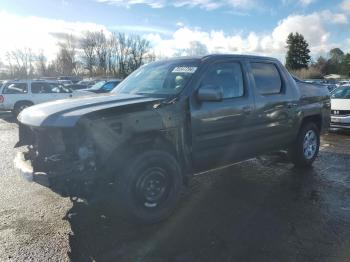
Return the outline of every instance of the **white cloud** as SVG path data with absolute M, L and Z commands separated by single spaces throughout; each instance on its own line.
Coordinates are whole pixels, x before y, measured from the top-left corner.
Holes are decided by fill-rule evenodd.
M 273 49 L 280 52 L 284 50 L 285 45 L 287 37 L 289 33 L 298 32 L 302 34 L 308 42 L 310 46 L 312 51 L 315 53 L 322 51 L 327 47 L 330 34 L 325 28 L 324 25 L 323 15 L 319 13 L 313 13 L 309 15 L 291 15 L 279 22 L 278 26 L 274 29 L 271 35 L 272 39 L 271 45 Z
M 309 6 L 311 4 L 316 2 L 318 0 L 296 0 L 298 1 L 292 0 L 282 0 L 282 3 L 285 5 L 293 4 L 297 3 L 297 4 L 302 6 L 305 7 Z
M 209 53 L 242 53 L 259 54 L 276 56 L 280 58 L 284 57 L 285 51 L 286 41 L 288 34 L 296 32 L 302 33 L 310 45 L 311 52 L 315 55 L 319 53 L 328 52 L 332 44 L 330 40 L 331 33 L 326 30 L 326 24 L 333 23 L 345 24 L 349 21 L 341 14 L 333 14 L 328 11 L 318 12 L 307 15 L 291 15 L 280 21 L 276 27 L 269 33 L 264 33 L 251 32 L 247 35 L 239 34 L 228 35 L 221 31 L 213 31 L 207 32 L 196 29 L 192 29 L 187 27 L 183 27 L 177 30 L 170 39 L 165 39 L 158 35 L 153 34 L 147 36 L 155 46 L 156 53 L 165 56 L 173 56 L 178 50 L 190 48 L 191 42 L 198 41 L 205 45 Z
M 129 33 L 153 33 L 160 33 L 166 35 L 171 35 L 172 33 L 173 32 L 167 29 L 158 27 L 142 25 L 117 25 L 115 26 L 110 27 L 111 30 L 116 31 L 121 31 Z
M 221 30 L 205 31 L 198 28 L 187 27 L 183 24 L 178 24 L 178 28 L 175 32 L 171 32 L 166 29 L 142 26 L 133 26 L 123 25 L 112 28 L 117 31 L 123 30 L 127 32 L 134 31 L 144 35 L 151 43 L 157 54 L 164 56 L 173 56 L 177 51 L 190 48 L 194 41 L 203 44 L 209 53 L 244 53 L 268 55 L 275 56 L 280 58 L 284 57 L 286 50 L 285 48 L 287 35 L 292 32 L 298 32 L 304 35 L 310 46 L 312 53 L 315 55 L 319 53 L 328 52 L 330 48 L 334 46 L 330 40 L 332 35 L 327 29 L 329 24 L 334 23 L 341 25 L 349 23 L 347 17 L 341 13 L 333 13 L 326 11 L 317 12 L 307 15 L 291 15 L 279 21 L 275 28 L 268 32 L 244 32 L 228 34 Z M 54 57 L 57 51 L 57 42 L 60 36 L 67 34 L 80 37 L 85 30 L 98 31 L 102 30 L 109 33 L 108 29 L 105 26 L 93 23 L 71 22 L 60 20 L 36 17 L 27 17 L 0 12 L 0 34 L 2 38 L 0 42 L 0 57 L 3 58 L 5 53 L 16 48 L 21 48 L 25 47 L 30 48 L 35 52 L 43 50 L 50 60 Z M 345 46 L 346 40 L 342 40 L 343 45 Z
M 165 6 L 166 2 L 165 0 L 164 1 L 162 0 L 97 0 L 97 2 L 110 4 L 114 4 L 116 5 L 129 7 L 133 5 L 147 5 L 153 8 L 162 8 Z
M 324 10 L 326 11 L 321 12 L 322 18 L 325 20 L 329 20 L 329 23 L 336 24 L 348 24 L 348 19 L 346 15 L 342 13 L 334 13 L 328 10 Z
M 176 24 L 177 27 L 184 27 L 185 26 L 184 22 L 178 21 Z
M 350 0 L 344 0 L 340 5 L 341 8 L 345 11 L 350 11 Z
M 191 7 L 189 8 L 197 7 L 208 10 L 212 10 L 217 9 L 222 7 L 226 7 L 242 9 L 252 9 L 257 7 L 257 3 L 256 0 L 172 0 L 174 1 L 166 0 L 96 0 L 97 2 L 117 5 L 120 6 L 130 7 L 133 5 L 145 5 L 149 6 L 153 8 L 162 8 L 167 6 L 182 7 Z
M 5 52 L 20 48 L 31 48 L 34 52 L 38 52 L 39 50 L 43 50 L 50 60 L 55 56 L 57 50 L 57 42 L 60 36 L 69 34 L 77 37 L 81 36 L 83 32 L 88 30 L 93 31 L 108 31 L 105 26 L 92 23 L 73 22 L 37 17 L 25 17 L 4 12 L 0 12 L 0 33 L 1 37 L 0 46 L 0 57 L 4 57 Z
M 304 6 L 307 6 L 317 1 L 315 0 L 299 0 L 299 3 Z

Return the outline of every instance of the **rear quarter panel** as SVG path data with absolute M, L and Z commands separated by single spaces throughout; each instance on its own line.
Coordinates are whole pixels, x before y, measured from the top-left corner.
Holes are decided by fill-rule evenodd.
M 300 108 L 301 120 L 306 117 L 310 116 L 319 115 L 322 117 L 322 123 L 321 132 L 326 132 L 330 125 L 330 111 L 331 109 L 330 94 L 328 90 L 325 86 L 306 83 L 302 82 L 298 82 L 297 84 L 300 90 L 301 95 L 300 102 Z

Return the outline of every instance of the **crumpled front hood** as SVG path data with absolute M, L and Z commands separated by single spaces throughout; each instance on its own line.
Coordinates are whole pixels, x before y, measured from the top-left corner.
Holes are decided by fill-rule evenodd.
M 105 95 L 97 95 L 75 98 L 60 100 L 55 101 L 32 106 L 22 111 L 18 117 L 18 121 L 22 124 L 31 126 L 42 127 L 71 127 L 75 125 L 81 117 L 87 114 L 98 111 L 111 108 L 122 107 L 137 104 L 161 100 L 158 98 L 147 97 L 138 95 L 112 94 L 109 93 Z

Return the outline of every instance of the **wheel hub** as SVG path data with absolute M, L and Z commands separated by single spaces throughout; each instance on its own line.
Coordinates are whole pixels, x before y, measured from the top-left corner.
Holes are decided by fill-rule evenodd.
M 145 207 L 155 207 L 159 205 L 166 197 L 169 190 L 169 184 L 168 177 L 164 169 L 160 168 L 153 168 L 148 170 L 147 170 L 141 175 L 136 184 L 136 193 L 139 200 Z
M 309 130 L 306 134 L 304 138 L 303 149 L 304 155 L 307 160 L 311 159 L 315 156 L 317 149 L 317 136 L 314 130 Z

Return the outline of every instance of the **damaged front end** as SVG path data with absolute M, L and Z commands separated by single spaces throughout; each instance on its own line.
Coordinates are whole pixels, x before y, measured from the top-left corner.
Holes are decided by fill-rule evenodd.
M 21 147 L 15 159 L 15 166 L 20 172 L 24 178 L 50 188 L 54 191 L 62 195 L 72 195 L 72 193 L 80 194 L 83 192 L 87 192 L 95 180 L 95 176 L 97 168 L 97 155 L 94 145 L 85 133 L 84 129 L 77 126 L 73 128 L 39 127 L 33 127 L 21 124 L 19 126 L 19 141 L 15 147 Z

